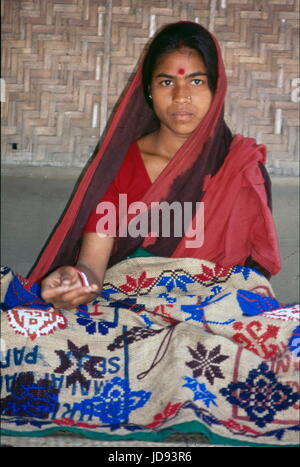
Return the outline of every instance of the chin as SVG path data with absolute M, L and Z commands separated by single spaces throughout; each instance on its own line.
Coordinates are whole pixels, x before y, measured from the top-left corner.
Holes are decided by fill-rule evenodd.
M 173 130 L 174 132 L 180 136 L 184 137 L 188 137 L 193 134 L 196 129 L 198 125 L 195 127 L 193 126 L 192 128 L 188 127 L 189 128 L 177 128 Z
M 193 133 L 198 127 L 202 120 L 202 119 L 196 122 L 188 122 L 185 124 L 183 123 L 175 125 L 170 125 L 170 128 L 176 133 L 184 135 L 189 135 Z

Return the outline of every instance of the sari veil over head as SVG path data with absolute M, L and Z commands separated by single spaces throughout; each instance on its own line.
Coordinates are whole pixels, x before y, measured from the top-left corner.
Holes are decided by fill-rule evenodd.
M 125 258 L 140 246 L 154 255 L 172 257 L 193 257 L 213 261 L 224 266 L 232 266 L 236 264 L 257 263 L 271 274 L 277 273 L 280 268 L 280 261 L 276 234 L 266 192 L 265 149 L 264 145 L 256 145 L 255 140 L 238 135 L 233 137 L 224 120 L 224 105 L 227 83 L 224 65 L 219 45 L 215 38 L 211 35 L 216 48 L 218 60 L 218 79 L 211 106 L 201 123 L 174 156 L 141 200 L 148 206 L 154 201 L 204 202 L 204 244 L 199 248 L 186 248 L 185 237 L 159 237 L 154 239 L 126 237 L 116 239 L 116 247 L 110 261 L 112 265 Z M 112 118 L 105 135 L 91 161 L 87 167 L 62 217 L 39 257 L 28 278 L 33 282 L 40 279 L 56 267 L 75 264 L 78 253 L 83 229 L 91 212 L 103 197 L 118 171 L 130 145 L 134 141 L 158 128 L 159 123 L 154 113 L 145 100 L 142 83 L 142 71 L 143 63 L 140 63 Z

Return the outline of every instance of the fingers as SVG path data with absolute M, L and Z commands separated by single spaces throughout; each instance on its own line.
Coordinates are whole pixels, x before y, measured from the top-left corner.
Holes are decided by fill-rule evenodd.
M 61 285 L 75 285 L 76 283 L 81 284 L 80 278 L 78 276 L 78 272 L 73 267 L 65 266 L 66 267 L 61 267 L 51 273 L 44 279 L 43 278 L 42 284 L 46 287 L 57 287 Z
M 49 275 L 42 281 L 41 286 L 41 294 L 42 298 L 46 301 L 51 301 L 65 292 L 82 286 L 82 284 L 77 272 L 74 268 L 70 267 L 61 267 Z
M 54 300 L 60 299 L 66 292 L 70 291 L 70 287 L 66 285 L 56 286 L 58 287 L 53 287 L 49 285 L 45 285 L 42 292 L 42 297 L 45 301 L 49 301 L 50 302 Z
M 73 310 L 77 308 L 78 306 L 86 304 L 90 302 L 95 299 L 97 295 L 91 293 L 89 294 L 85 294 L 80 296 L 75 299 L 72 300 L 67 303 L 63 303 L 57 308 L 62 308 L 66 310 Z
M 42 286 L 41 295 L 44 300 L 49 303 L 52 303 L 55 308 L 63 308 L 68 310 L 76 308 L 79 305 L 88 303 L 93 299 L 99 290 L 98 285 L 94 284 L 87 286 L 83 286 L 80 278 L 76 269 L 70 266 L 64 266 L 49 274 L 42 282 Z
M 60 274 L 61 280 L 61 284 L 67 286 L 76 286 L 82 283 L 78 275 L 78 273 L 76 269 L 72 267 L 63 267 L 65 268 L 61 268 Z
M 55 307 L 60 308 L 68 309 L 76 308 L 78 305 L 87 303 L 93 299 L 98 290 L 98 285 L 94 284 L 90 286 L 76 287 L 76 289 L 70 289 L 69 287 L 65 286 L 58 287 L 54 289 L 48 289 L 44 291 L 43 298 L 53 304 Z
M 64 292 L 61 297 L 65 303 L 72 303 L 76 301 L 82 297 L 85 297 L 90 294 L 94 292 L 95 293 L 98 289 L 98 287 L 94 284 L 95 285 L 88 286 L 84 286 L 74 289 Z

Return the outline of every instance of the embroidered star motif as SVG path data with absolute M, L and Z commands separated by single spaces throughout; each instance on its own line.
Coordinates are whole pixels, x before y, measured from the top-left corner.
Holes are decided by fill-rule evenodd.
M 188 349 L 194 359 L 186 363 L 187 366 L 193 370 L 193 376 L 196 378 L 200 376 L 204 375 L 212 386 L 213 386 L 215 378 L 224 379 L 224 377 L 219 365 L 230 356 L 222 355 L 220 354 L 221 346 L 219 345 L 213 349 L 209 351 L 200 343 L 197 344 L 197 349 L 195 350 L 189 347 Z
M 122 285 L 119 287 L 123 292 L 128 293 L 132 292 L 139 293 L 141 289 L 144 289 L 149 287 L 154 283 L 155 279 L 156 278 L 147 278 L 145 270 L 139 277 L 140 278 L 135 278 L 131 276 L 127 275 L 126 276 L 127 283 Z
M 96 368 L 97 364 L 103 363 L 104 358 L 100 357 L 90 356 L 88 353 L 90 348 L 86 345 L 81 347 L 78 347 L 68 339 L 68 345 L 69 353 L 62 350 L 55 350 L 55 352 L 59 357 L 61 361 L 59 366 L 53 372 L 61 374 L 72 368 L 73 369 L 72 373 L 67 376 L 66 381 L 66 386 L 68 387 L 76 382 L 77 382 L 87 389 L 89 386 L 89 382 L 82 371 L 86 372 L 91 378 L 103 378 L 103 374 Z

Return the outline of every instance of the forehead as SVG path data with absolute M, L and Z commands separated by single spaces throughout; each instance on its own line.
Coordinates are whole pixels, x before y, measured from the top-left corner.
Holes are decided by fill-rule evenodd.
M 182 48 L 168 53 L 162 54 L 159 58 L 154 69 L 155 72 L 160 71 L 167 71 L 167 70 L 171 73 L 183 75 L 183 74 L 194 71 L 198 71 L 205 72 L 206 68 L 203 60 L 200 54 L 194 49 L 186 48 Z

